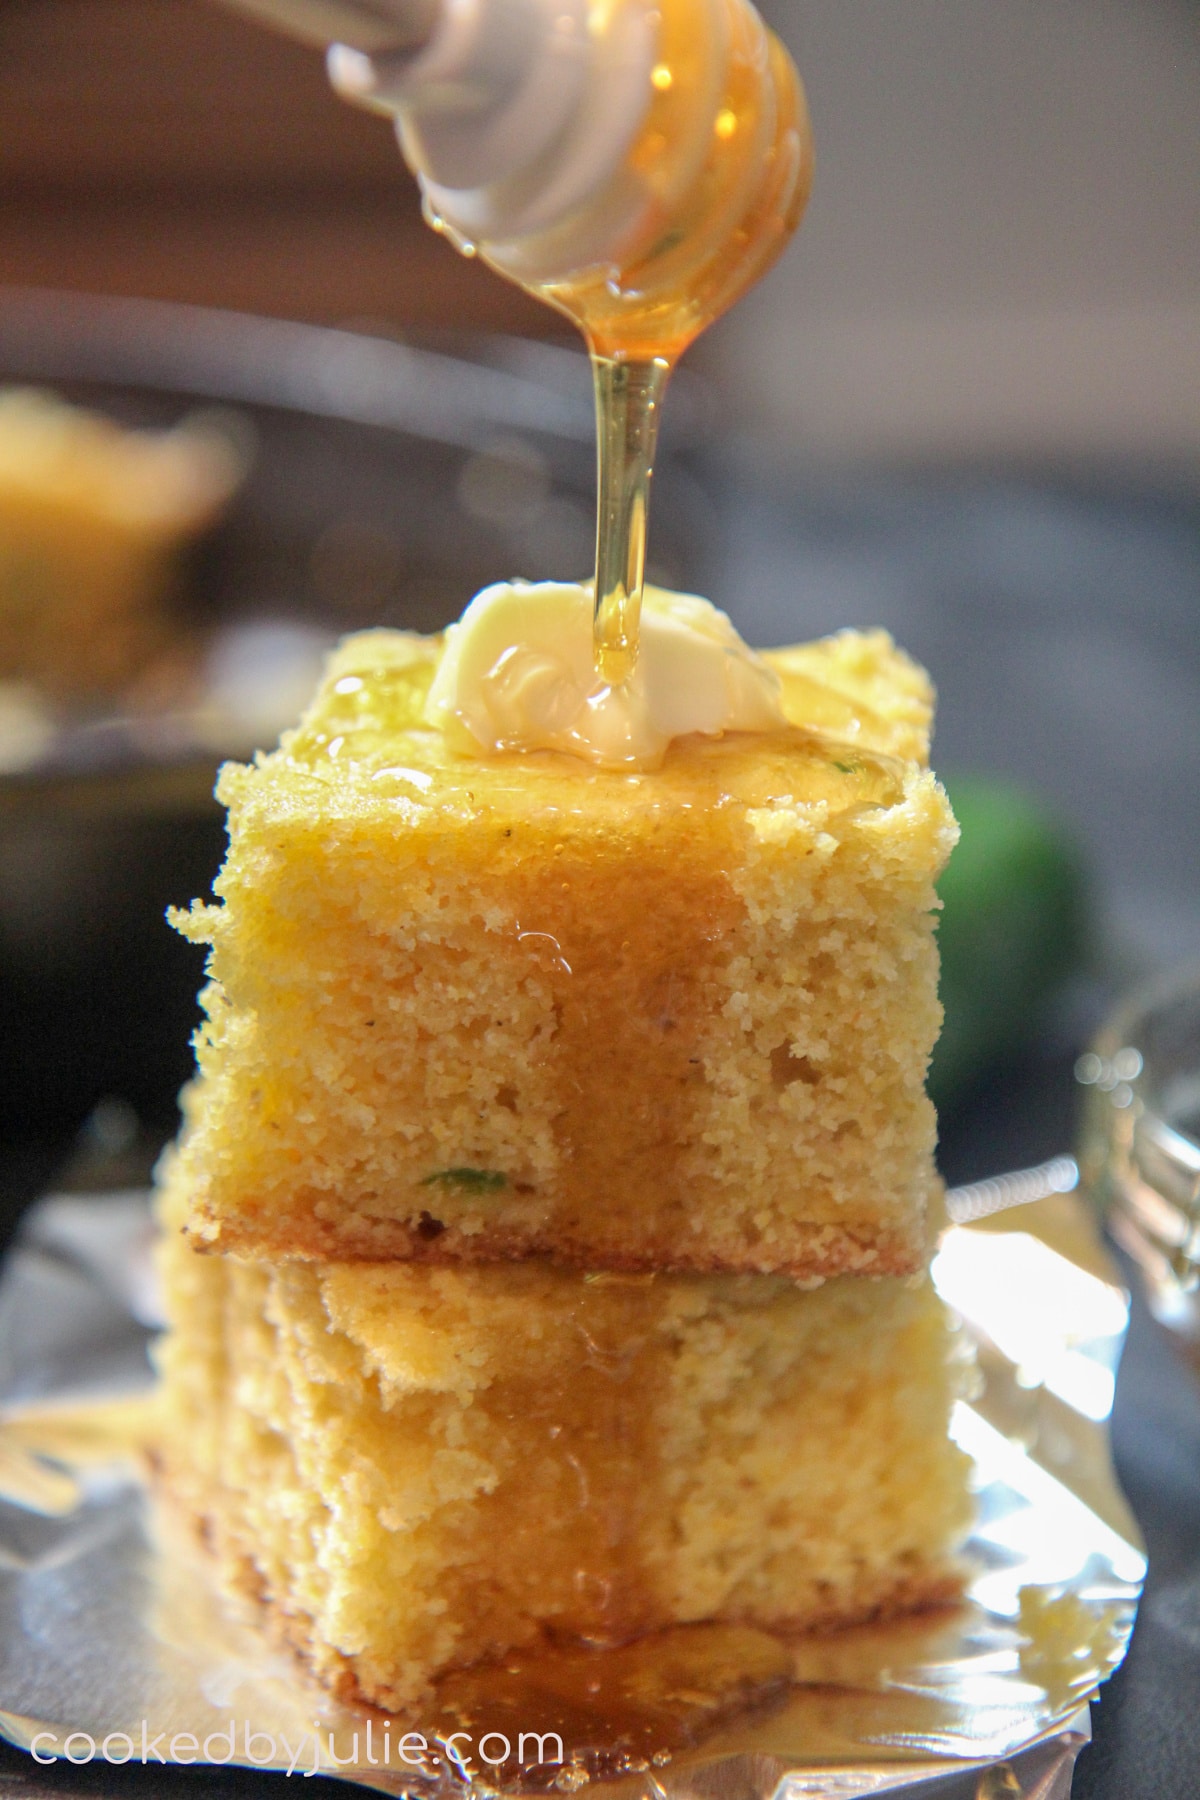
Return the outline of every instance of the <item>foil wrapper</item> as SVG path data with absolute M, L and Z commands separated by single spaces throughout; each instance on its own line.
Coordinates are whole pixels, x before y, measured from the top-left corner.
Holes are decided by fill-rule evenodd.
M 951 1430 L 973 1460 L 978 1519 L 965 1551 L 970 1574 L 963 1604 L 789 1644 L 791 1676 L 740 1710 L 691 1691 L 668 1696 L 684 1726 L 670 1750 L 653 1751 L 654 1718 L 620 1748 L 565 1743 L 563 1761 L 472 1761 L 442 1728 L 428 1731 L 425 1751 L 406 1743 L 398 1721 L 335 1701 L 258 1631 L 255 1618 L 219 1592 L 200 1546 L 166 1529 L 148 1499 L 143 1444 L 153 1384 L 148 1349 L 155 1323 L 147 1196 L 53 1197 L 33 1209 L 0 1283 L 0 1732 L 41 1759 L 210 1762 L 333 1775 L 386 1794 L 424 1796 L 590 1793 L 607 1800 L 806 1800 L 886 1795 L 895 1800 L 1066 1800 L 1076 1756 L 1089 1736 L 1088 1701 L 1124 1654 L 1146 1566 L 1137 1531 L 1111 1473 L 1107 1424 L 1127 1317 L 1126 1296 L 1079 1197 L 1063 1193 L 945 1233 L 933 1275 L 976 1351 L 976 1391 L 956 1407 Z M 512 1703 L 497 1695 L 494 1721 L 475 1707 L 475 1746 L 513 1722 Z

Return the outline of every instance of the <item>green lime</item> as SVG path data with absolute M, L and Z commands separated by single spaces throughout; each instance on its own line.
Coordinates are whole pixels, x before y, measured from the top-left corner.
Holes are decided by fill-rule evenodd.
M 947 1108 L 987 1068 L 1035 1038 L 1051 999 L 1085 962 L 1088 938 L 1087 886 L 1081 857 L 1069 834 L 1040 803 L 1015 786 L 985 778 L 960 777 L 945 784 L 962 833 L 938 886 L 944 909 L 940 915 L 941 989 L 946 1021 L 930 1067 L 929 1089 L 938 1107 Z

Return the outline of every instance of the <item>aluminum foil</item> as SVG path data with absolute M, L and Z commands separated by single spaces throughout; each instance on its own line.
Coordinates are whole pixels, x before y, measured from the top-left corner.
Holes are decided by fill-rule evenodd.
M 149 1414 L 154 1304 L 145 1195 L 49 1198 L 33 1210 L 0 1284 L 0 1732 L 41 1759 L 209 1762 L 328 1774 L 392 1795 L 592 1793 L 601 1800 L 815 1800 L 882 1795 L 943 1800 L 1066 1800 L 1076 1755 L 1089 1736 L 1088 1701 L 1124 1654 L 1146 1566 L 1135 1527 L 1111 1474 L 1107 1424 L 1127 1315 L 1126 1297 L 1079 1197 L 1064 1193 L 945 1233 L 933 1275 L 977 1349 L 978 1391 L 955 1409 L 952 1432 L 975 1463 L 977 1523 L 966 1550 L 971 1575 L 963 1605 L 790 1644 L 795 1673 L 741 1713 L 705 1706 L 705 1695 L 670 1696 L 686 1724 L 670 1750 L 652 1751 L 653 1721 L 634 1748 L 565 1742 L 563 1760 L 480 1760 L 488 1722 L 504 1737 L 503 1695 L 465 1753 L 436 1719 L 421 1750 L 386 1716 L 334 1702 L 219 1589 L 198 1545 L 169 1530 L 148 1501 L 140 1447 Z

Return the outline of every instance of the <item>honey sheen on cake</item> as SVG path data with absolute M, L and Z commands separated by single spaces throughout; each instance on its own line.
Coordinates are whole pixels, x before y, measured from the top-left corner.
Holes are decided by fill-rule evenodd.
M 961 1579 L 953 1555 L 967 1525 L 966 1460 L 946 1432 L 962 1366 L 944 1309 L 927 1280 L 838 1278 L 808 1292 L 782 1277 L 591 1274 L 534 1263 L 494 1266 L 276 1262 L 194 1254 L 177 1228 L 187 1183 L 177 1163 L 169 1176 L 162 1275 L 172 1328 L 162 1347 L 165 1479 L 203 1528 L 228 1577 L 263 1602 L 271 1619 L 325 1682 L 345 1694 L 401 1711 L 419 1703 L 437 1674 L 547 1642 L 620 1643 L 674 1623 L 716 1619 L 785 1630 L 847 1623 L 953 1596 Z
M 194 1244 L 258 1256 L 461 1261 L 540 1257 L 588 1269 L 764 1271 L 806 1279 L 844 1273 L 908 1273 L 924 1265 L 935 1211 L 934 1118 L 922 1084 L 937 1026 L 934 884 L 956 835 L 945 797 L 926 766 L 932 697 L 927 678 L 880 633 L 847 634 L 756 660 L 776 710 L 755 729 L 664 735 L 651 767 L 620 764 L 620 730 L 608 767 L 577 754 L 552 694 L 550 749 L 487 751 L 438 721 L 428 699 L 448 653 L 443 639 L 374 631 L 344 640 L 301 727 L 253 767 L 226 766 L 218 789 L 230 812 L 230 851 L 211 904 L 178 920 L 189 937 L 212 944 L 204 1028 L 181 1154 Z M 718 667 L 724 680 L 738 660 L 724 643 Z M 538 659 L 525 672 L 538 698 Z

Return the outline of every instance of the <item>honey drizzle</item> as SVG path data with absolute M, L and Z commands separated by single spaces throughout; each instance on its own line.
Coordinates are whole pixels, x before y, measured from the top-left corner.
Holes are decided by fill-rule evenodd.
M 597 673 L 608 687 L 628 681 L 636 663 L 643 589 L 650 490 L 662 399 L 671 370 L 670 362 L 660 356 L 647 361 L 623 361 L 591 353 L 597 421 L 597 528 L 594 594 L 594 641 Z
M 597 673 L 609 687 L 628 680 L 637 658 L 652 470 L 662 401 L 672 367 L 689 344 L 736 301 L 773 263 L 800 220 L 811 184 L 811 144 L 802 85 L 787 52 L 744 0 L 724 0 L 727 53 L 724 83 L 713 87 L 690 0 L 668 0 L 660 9 L 658 53 L 652 77 L 655 92 L 644 127 L 627 159 L 659 200 L 651 249 L 621 268 L 589 269 L 573 281 L 530 285 L 527 289 L 570 317 L 581 328 L 591 353 L 597 418 L 598 482 L 594 630 Z M 680 147 L 697 141 L 697 118 L 710 143 L 698 169 L 679 168 Z

